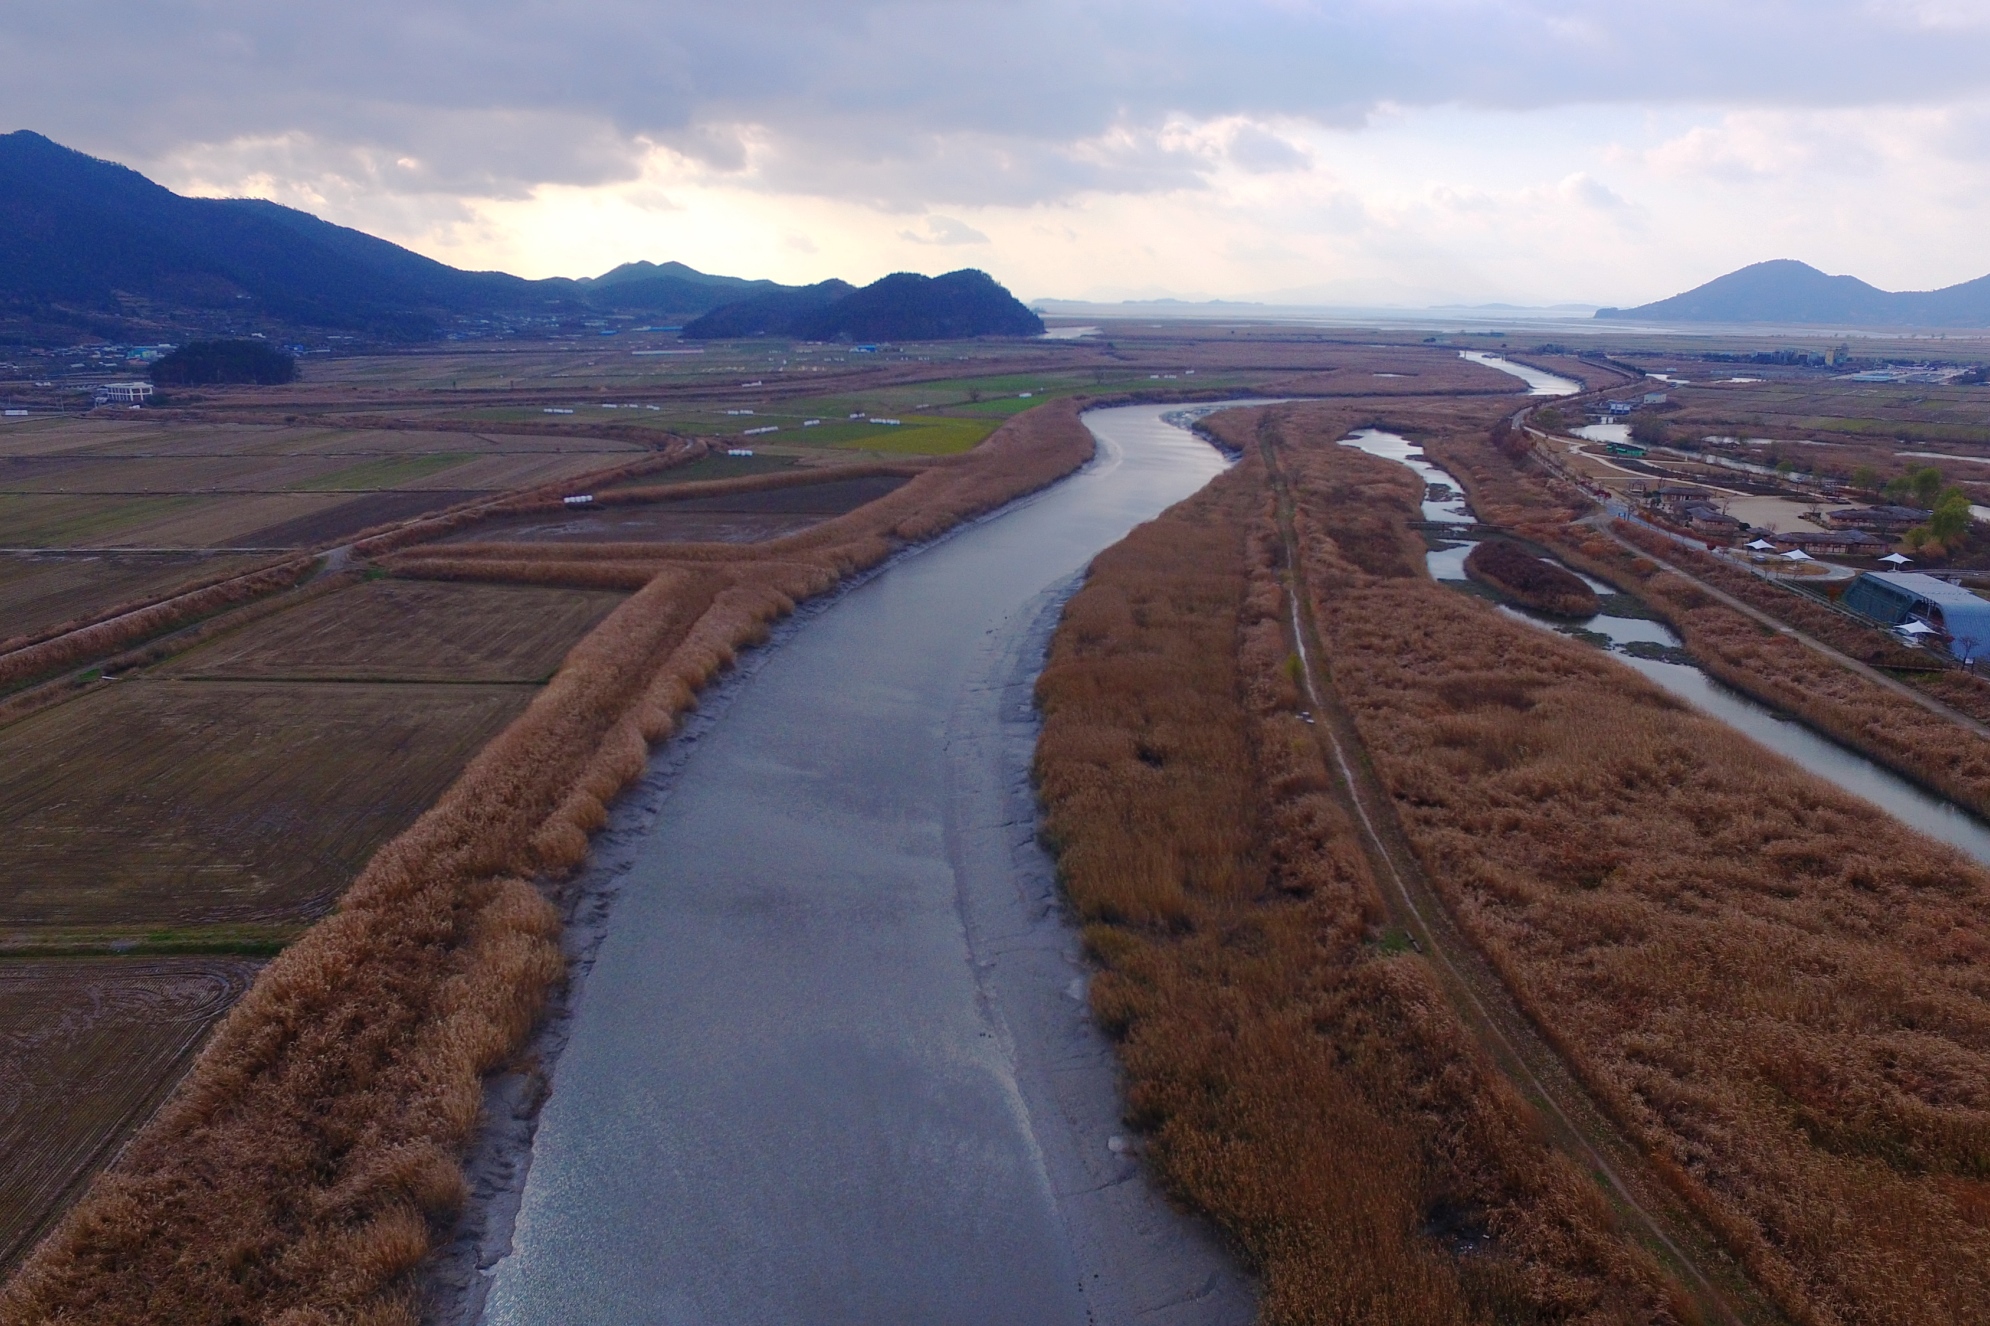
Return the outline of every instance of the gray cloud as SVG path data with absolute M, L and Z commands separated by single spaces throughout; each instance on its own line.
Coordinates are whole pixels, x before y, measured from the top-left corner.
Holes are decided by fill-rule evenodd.
M 1379 107 L 1449 104 L 1520 109 L 1556 104 L 1697 102 L 1770 107 L 1932 102 L 1977 95 L 1990 86 L 1990 30 L 1971 6 L 1858 0 L 1686 0 L 1663 7 L 1606 0 L 758 0 L 717 5 L 623 0 L 347 0 L 336 6 L 102 0 L 87 7 L 10 5 L 0 19 L 0 126 L 35 128 L 88 150 L 189 176 L 231 168 L 403 196 L 514 197 L 542 183 L 598 184 L 632 177 L 651 141 L 751 187 L 845 198 L 914 214 L 934 205 L 1038 202 L 1090 191 L 1139 192 L 1200 187 L 1221 163 L 1217 153 L 1176 144 L 1165 131 L 1173 119 L 1299 120 L 1355 128 Z M 1228 140 L 1228 159 L 1247 170 L 1303 169 L 1304 153 L 1266 130 L 1245 125 Z

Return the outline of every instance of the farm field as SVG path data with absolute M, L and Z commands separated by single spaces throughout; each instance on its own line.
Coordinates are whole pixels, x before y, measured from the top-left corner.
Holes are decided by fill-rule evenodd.
M 120 554 L 53 554 L 0 556 L 0 637 L 26 636 L 123 603 L 265 564 L 269 557 L 208 555 L 197 553 L 160 555 Z
M 0 816 L 12 827 L 0 845 L 0 927 L 154 927 L 294 919 L 319 915 L 378 846 L 414 820 L 476 751 L 526 707 L 534 688 L 520 685 L 338 684 L 179 681 L 138 677 L 99 685 L 81 698 L 0 730 Z
M 542 683 L 550 678 L 567 651 L 626 597 L 610 591 L 560 590 L 528 586 L 442 583 L 385 579 L 364 582 L 250 626 L 182 655 L 157 671 L 156 676 L 186 679 L 442 682 L 461 684 Z
M 502 515 L 479 521 L 444 539 L 442 544 L 511 541 L 526 543 L 602 543 L 757 542 L 798 533 L 892 493 L 908 481 L 903 475 L 837 479 L 830 473 L 813 483 L 705 496 L 687 496 L 640 503 L 625 502 L 543 514 Z
M 0 1268 L 12 1264 L 70 1194 L 143 1119 L 185 1068 L 213 1022 L 241 995 L 261 963 L 246 958 L 0 960 Z

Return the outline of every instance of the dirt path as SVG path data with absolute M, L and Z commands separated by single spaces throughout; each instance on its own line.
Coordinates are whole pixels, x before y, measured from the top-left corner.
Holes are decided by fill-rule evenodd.
M 1700 579 L 1678 565 L 1655 555 L 1619 536 L 1603 517 L 1592 517 L 1584 522 L 1628 551 L 1686 580 L 1715 600 L 1764 626 L 1790 638 L 1868 681 L 1910 700 L 1931 712 L 1970 731 L 1981 738 L 1990 739 L 1990 726 L 1978 721 L 1908 684 L 1891 677 Z
M 1747 1281 L 1737 1264 L 1673 1194 L 1638 1147 L 1607 1116 L 1513 999 L 1498 975 L 1457 925 L 1404 835 L 1388 793 L 1369 761 L 1350 716 L 1339 702 L 1311 607 L 1287 484 L 1279 468 L 1275 443 L 1261 442 L 1276 497 L 1291 578 L 1290 631 L 1302 665 L 1304 689 L 1317 718 L 1313 731 L 1328 769 L 1337 776 L 1335 792 L 1353 813 L 1392 920 L 1429 960 L 1461 1021 L 1522 1096 L 1534 1105 L 1551 1142 L 1594 1178 L 1635 1238 L 1664 1264 L 1709 1322 L 1736 1323 L 1781 1320 Z

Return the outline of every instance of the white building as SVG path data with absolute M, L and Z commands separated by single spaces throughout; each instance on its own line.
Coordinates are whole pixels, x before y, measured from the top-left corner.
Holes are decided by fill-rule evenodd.
M 111 404 L 141 405 L 150 399 L 154 391 L 153 386 L 148 382 L 140 381 L 106 383 L 100 390 L 102 399 Z

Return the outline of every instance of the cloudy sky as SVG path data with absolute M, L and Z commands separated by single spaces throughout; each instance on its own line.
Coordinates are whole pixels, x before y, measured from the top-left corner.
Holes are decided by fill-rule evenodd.
M 183 193 L 269 196 L 457 264 L 533 275 L 589 275 L 635 257 L 792 281 L 982 266 L 1027 298 L 1221 297 L 1310 302 L 1643 302 L 1761 258 L 1794 257 L 1892 289 L 1933 288 L 1990 271 L 1990 0 L 725 0 L 344 0 L 327 6 L 217 0 L 97 0 L 84 5 L 0 2 L 0 129 L 26 128 L 135 167 Z

